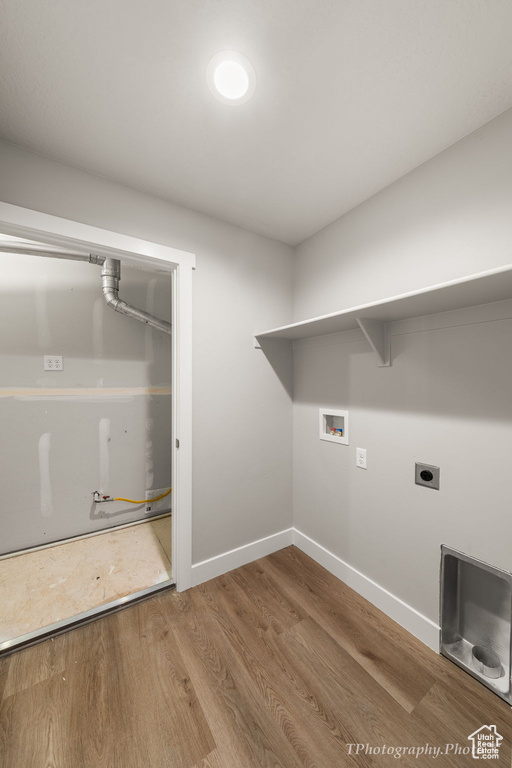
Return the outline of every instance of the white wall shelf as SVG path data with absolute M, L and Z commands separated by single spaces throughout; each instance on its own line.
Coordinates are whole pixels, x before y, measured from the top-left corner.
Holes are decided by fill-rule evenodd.
M 256 346 L 260 347 L 265 340 L 276 339 L 291 341 L 360 328 L 371 345 L 380 366 L 390 366 L 389 343 L 387 324 L 394 321 L 413 318 L 500 301 L 512 298 L 512 264 L 506 266 L 375 302 L 345 309 L 337 312 L 286 325 L 256 334 Z

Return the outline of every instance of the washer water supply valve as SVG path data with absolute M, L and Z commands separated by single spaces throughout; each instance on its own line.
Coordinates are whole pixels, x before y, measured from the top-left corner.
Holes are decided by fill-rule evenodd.
M 110 496 L 106 495 L 101 495 L 98 490 L 93 492 L 93 497 L 94 503 L 100 503 L 113 502 L 114 498 Z
M 93 502 L 99 504 L 117 501 L 122 501 L 127 503 L 138 504 L 145 504 L 149 501 L 153 503 L 167 496 L 171 493 L 172 489 L 173 488 L 169 488 L 169 490 L 153 498 L 140 500 L 135 500 L 122 497 L 113 497 L 109 495 L 103 495 L 98 491 L 93 491 Z

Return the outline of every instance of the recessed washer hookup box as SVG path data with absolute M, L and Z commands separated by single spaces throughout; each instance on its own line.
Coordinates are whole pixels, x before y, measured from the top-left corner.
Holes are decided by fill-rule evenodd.
M 440 641 L 440 652 L 478 680 L 506 701 L 511 704 L 511 631 L 512 609 L 512 574 L 442 545 L 441 550 L 440 615 L 441 634 Z

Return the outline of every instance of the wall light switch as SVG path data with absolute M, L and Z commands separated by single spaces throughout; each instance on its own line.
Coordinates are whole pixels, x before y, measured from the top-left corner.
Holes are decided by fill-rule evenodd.
M 363 469 L 367 469 L 367 453 L 366 449 L 356 448 L 356 466 Z
M 44 355 L 44 371 L 63 371 L 63 360 L 62 356 L 52 355 Z

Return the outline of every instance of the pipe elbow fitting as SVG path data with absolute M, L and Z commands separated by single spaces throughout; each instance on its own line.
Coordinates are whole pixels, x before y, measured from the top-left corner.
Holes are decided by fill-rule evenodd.
M 103 294 L 106 304 L 111 307 L 117 311 L 118 306 L 120 303 L 120 301 L 116 294 L 116 292 L 110 289 L 103 288 Z
M 120 260 L 107 258 L 103 263 L 101 273 L 103 295 L 106 303 L 115 311 L 121 313 L 138 321 L 149 325 L 169 334 L 173 333 L 172 332 L 171 324 L 156 317 L 127 303 L 119 298 L 119 286 L 121 274 Z

